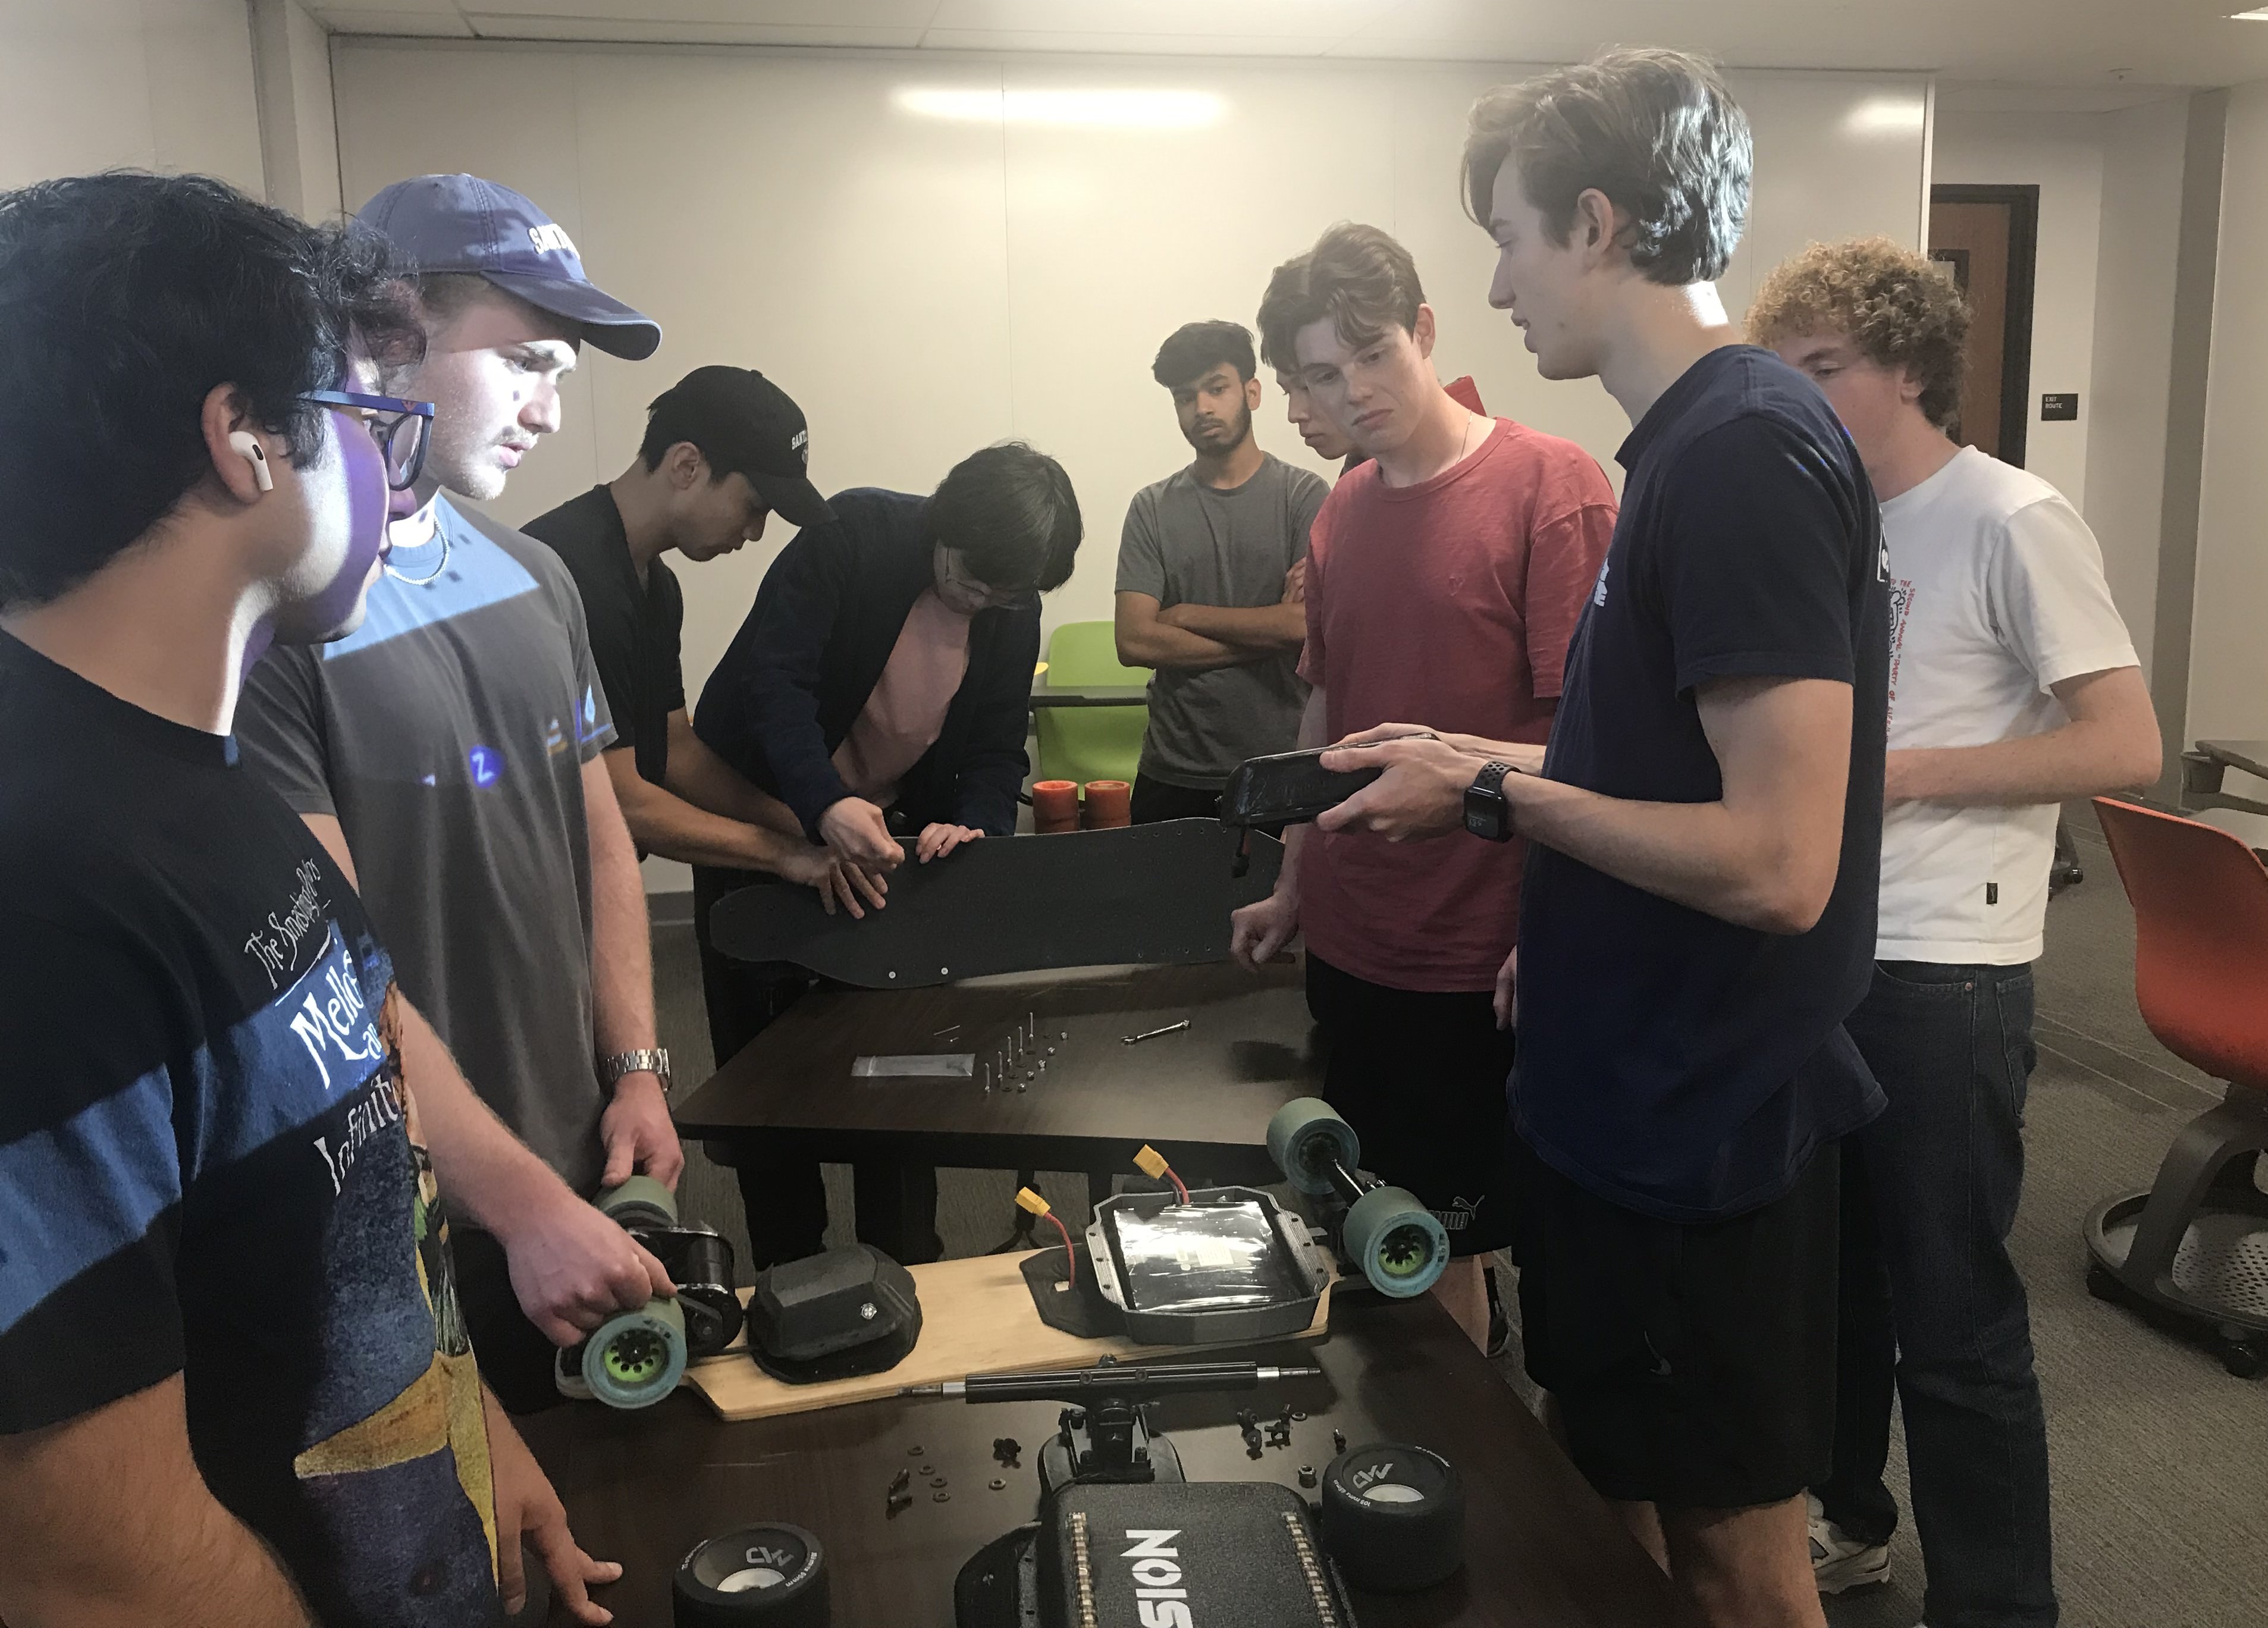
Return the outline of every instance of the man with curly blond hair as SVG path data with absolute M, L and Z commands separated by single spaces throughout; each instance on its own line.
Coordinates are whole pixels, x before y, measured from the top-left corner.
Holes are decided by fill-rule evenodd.
M 1834 1474 L 1816 1488 L 1812 1554 L 1822 1589 L 1831 1594 L 1886 1580 L 1896 1506 L 1883 1481 L 1893 1382 L 1903 1398 L 1912 1504 L 1927 1571 L 1926 1621 L 1948 1628 L 2053 1624 L 2058 1608 L 2051 1579 L 2046 1436 L 2021 1282 L 2006 1249 L 2021 1181 L 2021 1110 L 2034 1055 L 2032 961 L 2039 954 L 2058 801 L 2149 783 L 2160 773 L 2160 735 L 2133 649 L 2107 588 L 2096 541 L 2073 507 L 2043 481 L 1954 440 L 1970 311 L 1960 291 L 1913 250 L 1877 239 L 1810 247 L 1769 276 L 1749 316 L 1749 336 L 1816 380 L 1851 433 L 1879 497 L 1892 579 L 1892 662 L 1876 962 L 1870 992 L 1846 1024 L 1889 1100 L 1886 1112 L 1845 1143 L 1837 1434 Z

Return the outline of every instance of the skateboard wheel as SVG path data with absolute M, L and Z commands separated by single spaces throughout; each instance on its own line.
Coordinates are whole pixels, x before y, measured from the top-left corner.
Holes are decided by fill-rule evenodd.
M 1325 1197 L 1334 1190 L 1327 1171 L 1334 1159 L 1351 1173 L 1357 1168 L 1360 1145 L 1354 1130 L 1322 1099 L 1308 1097 L 1289 1101 L 1276 1111 L 1268 1126 L 1267 1145 L 1271 1160 L 1296 1190 L 1311 1197 Z
M 678 1212 L 674 1197 L 666 1187 L 652 1176 L 632 1175 L 621 1184 L 601 1191 L 594 1202 L 598 1210 L 625 1227 L 666 1227 L 677 1225 Z
M 1342 1227 L 1346 1254 L 1374 1288 L 1391 1298 L 1410 1298 L 1425 1292 L 1441 1277 L 1451 1256 L 1447 1233 L 1439 1219 L 1406 1190 L 1383 1185 L 1366 1191 L 1349 1210 Z
M 768 1628 L 823 1628 L 829 1619 L 828 1579 L 819 1542 L 809 1531 L 792 1525 L 768 1522 L 746 1528 L 697 1543 L 678 1565 L 673 1580 L 675 1628 L 739 1628 L 740 1624 L 763 1624 Z
M 1430 1588 L 1454 1573 L 1462 1565 L 1465 1498 L 1454 1466 L 1426 1449 L 1405 1444 L 1377 1444 L 1342 1453 L 1323 1472 L 1321 1523 L 1324 1543 L 1350 1582 L 1376 1592 L 1405 1593 Z
M 675 1300 L 656 1299 L 637 1312 L 620 1314 L 606 1322 L 585 1344 L 581 1365 L 584 1380 L 595 1398 L 618 1409 L 638 1409 L 654 1404 L 674 1390 L 684 1373 L 688 1353 L 682 1311 Z

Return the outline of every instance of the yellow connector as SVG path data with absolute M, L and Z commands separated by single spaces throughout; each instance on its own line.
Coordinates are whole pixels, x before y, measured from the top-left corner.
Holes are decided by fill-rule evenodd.
M 1028 1186 L 1020 1190 L 1016 1196 L 1016 1202 L 1020 1206 L 1035 1216 L 1047 1216 L 1050 1212 L 1051 1206 L 1044 1197 Z
M 1145 1144 L 1134 1156 L 1133 1161 L 1138 1169 L 1153 1180 L 1162 1178 L 1168 1168 L 1167 1161 L 1151 1146 Z

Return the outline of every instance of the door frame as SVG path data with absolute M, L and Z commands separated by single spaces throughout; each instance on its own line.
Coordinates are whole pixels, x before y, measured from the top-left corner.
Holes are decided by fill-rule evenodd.
M 1931 186 L 1931 203 L 2007 204 L 2010 210 L 2008 291 L 2006 307 L 1999 454 L 2005 462 L 2023 467 L 2031 412 L 2030 376 L 2040 188 L 2038 185 L 1961 184 L 1948 183 Z

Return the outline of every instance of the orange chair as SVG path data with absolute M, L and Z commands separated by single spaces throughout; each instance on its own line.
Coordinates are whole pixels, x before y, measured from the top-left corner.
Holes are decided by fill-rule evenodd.
M 2169 1050 L 2227 1083 L 2224 1101 L 2186 1125 L 2166 1155 L 2152 1190 L 2105 1200 L 2087 1219 L 2086 1239 L 2094 1259 L 2088 1282 L 2096 1295 L 2205 1330 L 2231 1372 L 2249 1378 L 2268 1366 L 2268 1201 L 2255 1180 L 2257 1160 L 2268 1147 L 2268 867 L 2237 837 L 2203 823 L 2110 799 L 2095 799 L 2095 807 L 2136 917 L 2136 990 L 2140 1010 L 2154 1035 Z

